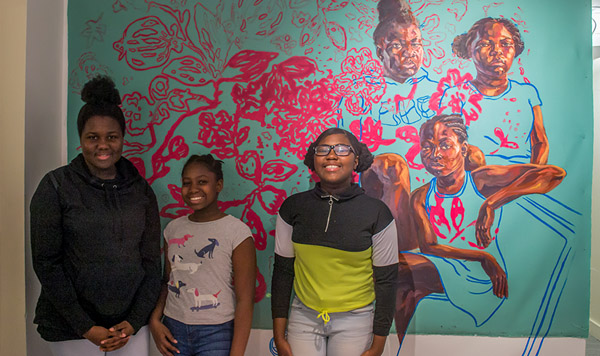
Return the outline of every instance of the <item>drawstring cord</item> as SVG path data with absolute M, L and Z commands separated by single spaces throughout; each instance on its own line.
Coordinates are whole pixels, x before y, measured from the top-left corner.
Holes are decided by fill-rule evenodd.
M 318 313 L 317 318 L 321 318 L 324 322 L 325 326 L 330 321 L 330 317 L 327 311 L 325 310 L 323 310 L 319 315 Z

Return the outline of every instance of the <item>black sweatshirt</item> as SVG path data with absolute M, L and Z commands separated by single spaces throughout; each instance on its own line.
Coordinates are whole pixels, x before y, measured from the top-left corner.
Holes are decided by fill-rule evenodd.
M 118 176 L 112 180 L 102 180 L 90 174 L 81 153 L 69 165 L 61 167 L 47 174 L 40 183 L 31 201 L 31 237 L 33 266 L 42 286 L 34 320 L 42 337 L 48 341 L 60 341 L 78 339 L 94 325 L 110 327 L 127 320 L 136 331 L 146 324 L 158 298 L 161 286 L 160 242 L 160 224 L 156 198 L 150 186 L 139 174 L 131 162 L 122 157 L 116 164 Z

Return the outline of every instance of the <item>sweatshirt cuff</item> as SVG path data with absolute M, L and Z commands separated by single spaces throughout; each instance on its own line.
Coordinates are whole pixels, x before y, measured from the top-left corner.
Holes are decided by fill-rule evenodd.
M 85 315 L 83 315 L 83 316 L 79 318 L 75 318 L 71 317 L 72 318 L 67 319 L 77 334 L 83 337 L 84 334 L 89 331 L 92 327 L 96 325 L 96 324 L 89 316 Z
M 272 308 L 272 317 L 273 319 L 278 318 L 285 318 L 287 319 L 289 314 L 288 309 L 289 308 Z

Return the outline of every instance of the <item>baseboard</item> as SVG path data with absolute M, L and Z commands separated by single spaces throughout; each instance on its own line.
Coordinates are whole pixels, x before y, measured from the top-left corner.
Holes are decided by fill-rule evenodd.
M 524 355 L 531 356 L 539 355 L 548 356 L 585 356 L 585 338 L 554 338 L 548 337 L 544 339 L 533 340 L 526 338 L 506 338 L 470 336 L 424 335 L 406 335 L 402 348 L 398 354 L 398 340 L 395 334 L 391 334 L 387 339 L 385 350 L 382 356 L 429 356 L 433 355 L 490 356 Z M 252 329 L 246 355 L 259 356 L 277 355 L 273 347 L 271 330 L 262 330 Z
M 597 339 L 600 339 L 600 323 L 594 320 L 590 319 L 589 324 L 589 334 Z

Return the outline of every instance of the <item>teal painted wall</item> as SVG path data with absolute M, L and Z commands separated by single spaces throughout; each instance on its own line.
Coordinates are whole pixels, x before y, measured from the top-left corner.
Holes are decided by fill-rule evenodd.
M 466 32 L 474 22 L 486 16 L 510 18 L 519 29 L 526 48 L 514 62 L 508 77 L 518 83 L 530 82 L 539 94 L 550 149 L 548 163 L 563 168 L 568 174 L 562 183 L 545 197 L 524 196 L 504 206 L 498 239 L 504 257 L 510 295 L 484 325 L 476 326 L 470 314 L 439 298 L 422 300 L 409 326 L 410 333 L 466 335 L 523 336 L 533 338 L 523 349 L 535 351 L 545 336 L 587 337 L 589 305 L 590 228 L 592 148 L 592 72 L 590 2 L 506 1 L 413 1 L 409 4 L 421 27 L 424 54 L 421 66 L 430 83 L 420 85 L 411 99 L 409 85 L 396 83 L 382 75 L 382 66 L 376 55 L 372 34 L 378 23 L 377 1 L 157 1 L 118 0 L 109 2 L 69 2 L 69 83 L 68 114 L 69 159 L 78 154 L 79 142 L 75 122 L 82 103 L 78 95 L 83 84 L 97 73 L 113 76 L 123 98 L 123 108 L 129 123 L 124 151 L 151 183 L 159 200 L 163 225 L 186 210 L 178 198 L 179 176 L 187 155 L 211 152 L 225 161 L 225 188 L 220 197 L 227 212 L 249 223 L 255 236 L 260 274 L 254 328 L 270 328 L 270 280 L 272 271 L 275 214 L 284 197 L 311 188 L 310 174 L 301 161 L 307 146 L 324 128 L 338 126 L 354 132 L 376 153 L 393 152 L 406 157 L 415 142 L 413 135 L 432 113 L 428 97 L 444 88 L 437 85 L 453 70 L 476 77 L 474 62 L 453 56 L 451 46 L 455 36 Z M 382 113 L 384 100 L 397 101 L 397 94 L 406 97 L 399 102 L 407 116 L 387 117 Z M 498 142 L 493 120 L 469 132 L 470 139 L 490 137 Z M 431 179 L 431 174 L 411 166 L 412 190 Z M 505 164 L 490 157 L 494 164 Z M 420 109 L 422 116 L 413 116 Z

